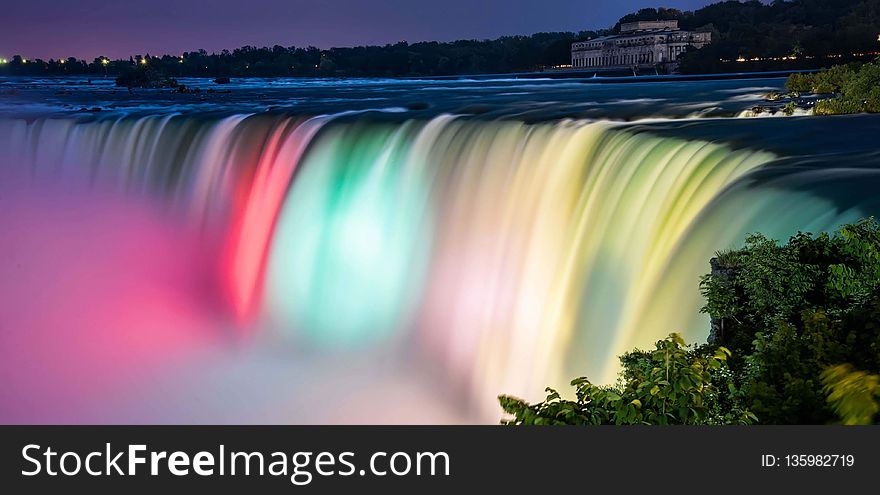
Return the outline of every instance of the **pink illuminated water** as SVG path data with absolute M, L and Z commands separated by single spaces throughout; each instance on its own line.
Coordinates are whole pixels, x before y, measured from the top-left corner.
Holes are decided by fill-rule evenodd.
M 212 270 L 213 248 L 160 215 L 154 206 L 109 193 L 72 189 L 62 184 L 38 183 L 6 176 L 0 186 L 0 223 L 4 231 L 0 247 L 0 347 L 0 374 L 5 380 L 0 392 L 3 420 L 17 422 L 88 422 L 108 400 L 126 400 L 139 392 L 131 387 L 164 365 L 209 342 L 225 338 L 217 332 L 219 300 Z
M 390 120 L 333 116 L 297 117 L 264 113 L 223 117 L 168 115 L 97 119 L 0 119 L 0 423 L 428 423 L 495 422 L 500 416 L 496 395 L 506 392 L 532 400 L 542 397 L 544 386 L 564 387 L 573 376 L 587 375 L 597 382 L 613 382 L 619 354 L 679 330 L 691 341 L 703 340 L 707 331 L 696 281 L 714 251 L 733 245 L 753 230 L 778 238 L 799 230 L 823 230 L 862 215 L 857 205 L 845 211 L 802 190 L 762 190 L 741 186 L 744 179 L 777 158 L 770 152 L 702 140 L 653 135 L 604 122 L 560 121 L 530 124 L 514 121 L 477 121 L 444 114 L 428 120 Z

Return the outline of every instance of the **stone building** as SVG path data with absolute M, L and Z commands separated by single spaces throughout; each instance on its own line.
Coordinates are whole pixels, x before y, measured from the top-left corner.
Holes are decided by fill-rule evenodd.
M 665 21 L 640 21 L 621 24 L 619 35 L 601 37 L 572 44 L 572 69 L 578 70 L 641 69 L 661 69 L 671 73 L 677 66 L 677 58 L 687 50 L 701 48 L 711 42 L 711 33 L 707 32 L 679 30 L 677 19 Z

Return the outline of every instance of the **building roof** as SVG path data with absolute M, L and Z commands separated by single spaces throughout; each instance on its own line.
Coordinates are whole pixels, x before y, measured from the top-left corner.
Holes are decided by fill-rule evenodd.
M 639 31 L 675 30 L 679 29 L 678 20 L 655 20 L 651 21 L 638 21 L 625 23 L 621 24 L 620 29 L 621 34 Z

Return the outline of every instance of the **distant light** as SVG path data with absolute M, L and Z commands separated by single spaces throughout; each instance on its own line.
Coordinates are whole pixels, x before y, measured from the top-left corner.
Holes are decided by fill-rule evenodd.
M 24 64 L 28 63 L 28 60 L 27 59 L 22 59 L 22 63 L 26 63 Z
M 104 65 L 108 65 L 110 61 L 108 60 L 110 59 L 103 58 L 101 61 L 102 64 Z
M 147 59 L 143 58 L 140 61 L 141 64 L 147 64 Z
M 67 62 L 65 61 L 67 60 L 61 59 L 60 58 L 59 63 L 63 64 Z
M 5 64 L 8 62 L 7 59 L 3 58 L 0 58 L 0 65 Z

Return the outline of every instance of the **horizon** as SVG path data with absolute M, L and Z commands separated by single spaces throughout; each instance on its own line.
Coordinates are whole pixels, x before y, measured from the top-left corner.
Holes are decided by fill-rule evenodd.
M 83 0 L 72 5 L 56 0 L 33 0 L 25 4 L 14 5 L 4 10 L 4 17 L 18 20 L 0 32 L 0 58 L 10 59 L 17 54 L 27 59 L 57 60 L 72 57 L 88 61 L 101 56 L 119 60 L 138 55 L 178 55 L 203 49 L 213 54 L 245 46 L 316 47 L 322 49 L 386 45 L 404 41 L 409 43 L 496 39 L 505 36 L 525 36 L 545 32 L 574 32 L 610 28 L 623 16 L 643 8 L 667 7 L 687 11 L 711 4 L 715 0 L 671 0 L 660 5 L 649 0 L 594 0 L 587 5 L 576 0 L 549 0 L 538 6 L 527 0 L 488 0 L 476 7 L 463 0 L 450 0 L 442 4 L 428 2 L 415 6 L 401 0 L 384 0 L 368 2 L 353 0 L 332 0 L 317 6 L 301 0 L 255 0 L 244 6 L 233 0 L 218 0 L 209 11 L 199 1 L 156 0 L 149 6 L 115 4 L 106 0 Z M 71 31 L 70 24 L 78 25 L 79 29 Z

